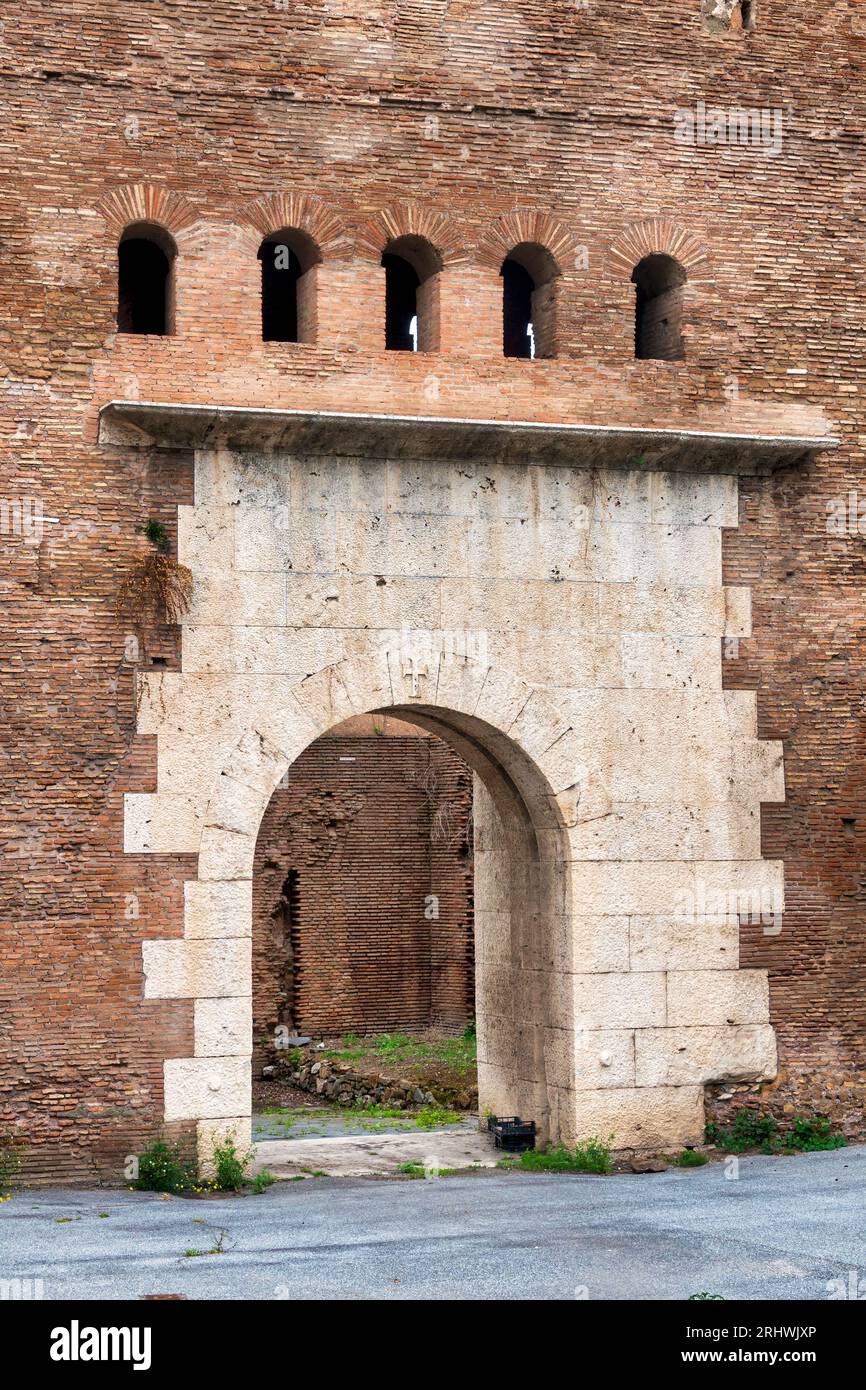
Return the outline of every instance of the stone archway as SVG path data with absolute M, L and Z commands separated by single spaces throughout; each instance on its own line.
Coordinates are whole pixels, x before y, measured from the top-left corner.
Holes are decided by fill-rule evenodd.
M 521 681 L 463 658 L 440 661 L 437 693 L 450 703 L 430 705 L 411 697 L 412 676 L 401 676 L 391 651 L 369 661 L 347 660 L 306 681 L 278 711 L 263 709 L 232 749 L 212 791 L 203 820 L 198 878 L 186 884 L 184 939 L 144 943 L 146 997 L 193 997 L 195 1056 L 165 1061 L 166 1120 L 196 1120 L 200 1153 L 205 1156 L 214 1139 L 230 1131 L 246 1142 L 249 1135 L 250 1097 L 252 870 L 259 825 L 273 791 L 308 743 L 351 714 L 391 712 L 440 736 L 458 751 L 476 775 L 476 989 L 479 1042 L 479 1104 L 486 1110 L 533 1115 L 544 1140 L 571 1137 L 575 1128 L 568 1104 L 573 1093 L 574 1023 L 570 988 L 571 942 L 567 833 L 556 796 L 536 761 L 509 732 L 532 703 L 533 691 Z
M 144 941 L 145 996 L 194 1001 L 194 1054 L 165 1061 L 165 1119 L 197 1123 L 201 1150 L 230 1127 L 243 1134 L 249 1115 L 251 881 L 258 825 L 273 789 L 304 748 L 339 722 L 372 711 L 398 711 L 448 738 L 476 771 L 491 853 L 480 879 L 490 995 L 486 1021 L 489 1108 L 525 1111 L 553 1138 L 612 1137 L 615 1148 L 668 1147 L 701 1139 L 706 1081 L 771 1077 L 776 1067 L 765 971 L 739 969 L 739 918 L 746 913 L 777 930 L 783 868 L 761 857 L 759 803 L 784 798 L 780 744 L 757 739 L 755 694 L 722 688 L 720 639 L 749 631 L 748 593 L 721 583 L 721 529 L 737 523 L 737 470 L 759 445 L 748 439 L 653 436 L 636 456 L 633 441 L 562 427 L 322 416 L 239 410 L 210 419 L 193 408 L 123 407 L 171 443 L 203 442 L 196 454 L 195 505 L 179 508 L 179 557 L 196 575 L 196 604 L 183 625 L 183 670 L 143 674 L 137 730 L 158 737 L 158 791 L 125 798 L 125 847 L 129 852 L 197 855 L 197 876 L 186 884 L 183 937 Z M 427 654 L 403 648 L 405 634 L 426 638 Z M 213 429 L 230 433 L 232 444 L 212 444 Z M 508 942 L 508 969 L 493 957 Z

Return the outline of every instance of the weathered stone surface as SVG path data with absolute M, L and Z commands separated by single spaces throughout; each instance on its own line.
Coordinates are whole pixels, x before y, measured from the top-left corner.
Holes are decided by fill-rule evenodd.
M 190 667 L 148 694 L 145 727 L 160 733 L 160 785 L 181 793 L 129 797 L 128 848 L 199 848 L 199 881 L 186 887 L 188 942 L 149 942 L 145 951 L 147 997 L 196 998 L 196 1051 L 208 1056 L 238 1052 L 250 955 L 236 942 L 215 953 L 206 940 L 249 931 L 249 881 L 261 812 L 292 751 L 342 719 L 386 703 L 422 700 L 440 710 L 493 721 L 492 747 L 525 793 L 531 816 L 553 816 L 539 842 L 562 877 L 545 926 L 537 916 L 538 882 L 521 867 L 520 824 L 496 792 L 477 804 L 475 883 L 481 1104 L 500 1110 L 536 1104 L 556 1115 L 560 1133 L 575 1133 L 591 1093 L 620 1095 L 622 1147 L 668 1128 L 675 1138 L 691 1131 L 697 1082 L 723 1073 L 727 1063 L 766 1075 L 770 1046 L 764 1033 L 759 1060 L 750 1059 L 736 1025 L 766 1020 L 766 983 L 738 978 L 736 917 L 712 915 L 719 897 L 781 895 L 779 867 L 760 863 L 758 802 L 779 793 L 778 752 L 756 740 L 752 698 L 720 689 L 720 632 L 748 630 L 748 602 L 725 598 L 719 575 L 719 528 L 735 516 L 733 480 L 608 472 L 599 480 L 537 468 L 498 477 L 499 495 L 470 493 L 445 463 L 426 474 L 400 465 L 387 483 L 384 466 L 325 463 L 319 477 L 237 466 L 228 454 L 196 495 L 232 499 L 231 533 L 243 583 L 233 584 L 223 501 L 191 508 L 184 525 L 198 565 L 214 574 L 189 625 Z M 464 624 L 481 623 L 459 648 L 409 637 L 405 614 L 458 613 L 465 594 Z M 715 1026 L 690 1058 L 654 1038 L 697 1021 Z M 550 512 L 527 527 L 519 517 L 527 484 L 549 501 Z M 316 1065 L 308 1083 L 323 1094 L 343 1094 L 349 1084 Z M 556 485 L 571 481 L 577 498 L 570 520 L 559 515 Z M 560 557 L 565 584 L 548 585 L 549 548 Z M 546 1055 L 548 1102 L 537 1073 L 539 1047 Z M 297 612 L 281 609 L 287 583 L 296 589 Z M 222 626 L 203 624 L 211 594 Z M 331 625 L 340 604 L 353 632 Z M 203 748 L 202 730 L 215 708 L 214 733 Z M 338 559 L 350 577 L 328 577 Z M 646 1040 L 638 1066 L 634 1030 Z M 436 507 L 449 525 L 432 525 Z M 643 1089 L 649 1120 L 638 1114 Z
M 632 1159 L 629 1165 L 631 1171 L 638 1174 L 663 1172 L 667 1170 L 668 1164 L 662 1159 L 652 1159 L 654 1158 L 640 1159 Z
M 758 969 L 732 971 L 674 971 L 667 974 L 667 1022 L 670 1027 L 711 1025 L 728 1026 L 767 1023 L 769 1016 L 767 973 Z
M 716 921 L 698 921 L 670 919 L 663 917 L 631 917 L 628 923 L 629 959 L 632 971 L 737 969 L 739 953 L 739 923 L 735 916 Z
M 261 815 L 294 750 L 343 719 L 380 706 L 419 703 L 477 741 L 456 744 L 465 757 L 478 745 L 498 761 L 476 767 L 490 795 L 476 791 L 476 920 L 481 1104 L 493 1109 L 540 1106 L 562 1133 L 575 1132 L 591 1093 L 619 1095 L 626 1135 L 668 1129 L 678 1137 L 692 1124 L 697 1082 L 725 1062 L 767 1074 L 769 1043 L 755 1062 L 723 1030 L 766 1021 L 766 981 L 737 975 L 737 905 L 781 901 L 780 867 L 760 861 L 758 804 L 782 793 L 778 747 L 757 740 L 753 697 L 720 689 L 719 636 L 748 629 L 748 604 L 721 588 L 719 530 L 736 518 L 736 489 L 732 478 L 610 470 L 597 477 L 536 467 L 496 474 L 496 488 L 470 486 L 458 467 L 324 461 L 314 475 L 272 458 L 263 473 L 226 453 L 201 459 L 201 495 L 231 499 L 232 519 L 191 508 L 183 524 L 198 567 L 212 578 L 188 624 L 190 664 L 148 689 L 143 726 L 159 735 L 159 793 L 129 798 L 128 848 L 199 849 L 198 882 L 187 886 L 187 942 L 149 942 L 145 951 L 147 997 L 197 997 L 196 1051 L 237 1053 L 241 1013 L 221 1018 L 213 998 L 240 999 L 249 987 L 248 949 L 234 942 L 215 953 L 206 940 L 249 932 L 248 887 Z M 720 1031 L 686 1064 L 676 1047 L 648 1041 L 697 1021 Z M 524 856 L 526 816 L 544 853 L 546 881 Z M 324 1094 L 346 1088 L 319 1066 L 308 1083 Z M 416 606 L 434 628 L 412 635 L 401 618 Z M 465 628 L 459 639 L 435 627 L 445 610 Z M 530 492 L 542 500 L 539 516 L 527 525 L 521 510 Z M 563 583 L 549 584 L 550 554 L 556 554 Z M 650 1118 L 642 1126 L 636 1106 L 643 1088 Z M 298 610 L 282 608 L 288 587 L 297 596 Z M 646 1035 L 638 1069 L 634 1030 Z M 518 792 L 517 801 L 496 769 L 502 765 Z M 347 627 L 332 623 L 339 604 Z
M 248 1055 L 244 1057 L 220 1057 L 169 1059 L 164 1063 L 165 1083 L 165 1117 L 167 1121 L 219 1119 L 240 1116 L 250 1116 L 250 1066 Z
M 635 1034 L 635 1067 L 636 1085 L 643 1086 L 689 1085 L 723 1079 L 755 1081 L 775 1075 L 777 1061 L 775 1032 L 768 1024 L 763 1025 L 671 1027 L 660 1029 L 638 1029 Z
M 574 976 L 574 1016 L 577 1024 L 589 1030 L 619 1028 L 663 1026 L 665 1019 L 665 975 L 660 972 L 584 974 Z
M 602 1030 L 578 1029 L 574 1032 L 548 1030 L 545 1043 L 545 1054 L 550 1058 L 571 1053 L 575 1089 L 580 1091 L 635 1086 L 634 1032 L 629 1030 Z M 562 1066 L 561 1071 L 567 1073 L 567 1068 Z
M 184 884 L 184 933 L 187 938 L 250 937 L 252 926 L 252 881 L 248 879 L 209 883 L 193 880 Z
M 217 1119 L 200 1119 L 196 1124 L 197 1149 L 204 1176 L 213 1175 L 213 1163 L 212 1158 L 214 1146 L 224 1145 L 228 1142 L 234 1143 L 239 1155 L 243 1156 L 253 1153 L 251 1133 L 251 1122 L 248 1114 L 242 1114 L 232 1117 Z M 251 1166 L 250 1173 L 255 1170 Z
M 248 996 L 250 984 L 250 939 L 206 939 L 148 941 L 143 944 L 143 958 L 146 998 L 226 998 Z
M 703 1138 L 703 1091 L 699 1085 L 625 1088 L 579 1092 L 574 1099 L 575 1132 L 579 1140 L 597 1136 L 615 1149 L 631 1148 L 655 1150 L 701 1142 Z
M 194 1014 L 195 1052 L 198 1057 L 240 1056 L 250 1051 L 253 1025 L 251 1001 L 248 995 L 238 998 L 196 998 Z

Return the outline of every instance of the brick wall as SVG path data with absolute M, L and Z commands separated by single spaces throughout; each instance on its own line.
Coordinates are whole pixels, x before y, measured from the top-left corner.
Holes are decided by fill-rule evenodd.
M 181 934 L 182 885 L 195 863 L 168 856 L 122 854 L 122 791 L 153 789 L 155 763 L 149 742 L 134 743 L 134 670 L 112 602 L 144 517 L 159 517 L 174 536 L 176 504 L 189 500 L 189 460 L 95 446 L 96 412 L 111 397 L 643 425 L 836 431 L 842 446 L 805 469 L 744 484 L 740 529 L 726 541 L 726 579 L 753 585 L 753 635 L 726 664 L 726 682 L 758 690 L 760 733 L 784 739 L 788 802 L 764 811 L 764 853 L 786 859 L 787 922 L 779 938 L 745 933 L 744 962 L 767 965 L 786 1075 L 849 1075 L 862 1108 L 866 1047 L 863 533 L 856 525 L 838 538 L 826 534 L 826 506 L 866 485 L 866 288 L 863 243 L 866 27 L 860 2 L 818 8 L 789 0 L 760 5 L 756 34 L 736 42 L 705 32 L 700 0 L 612 1 L 581 8 L 566 0 L 421 5 L 343 4 L 327 16 L 321 0 L 251 11 L 232 0 L 107 7 L 99 0 L 8 0 L 0 49 L 7 113 L 0 139 L 0 393 L 3 497 L 36 497 L 47 519 L 42 538 L 3 534 L 0 753 L 1 1125 L 16 1123 L 30 1142 L 30 1173 L 117 1176 L 122 1156 L 160 1123 L 163 1058 L 190 1052 L 190 1004 L 142 1001 L 141 938 Z M 385 353 L 380 252 L 400 217 L 420 226 L 447 251 L 440 286 L 440 353 Z M 160 340 L 115 336 L 116 243 L 124 224 L 149 209 L 178 239 L 176 336 Z M 262 344 L 257 249 L 265 232 L 292 220 L 311 223 L 324 253 L 316 277 L 316 344 Z M 634 266 L 647 249 L 638 230 L 648 223 L 696 251 L 686 292 L 686 362 L 634 362 Z M 556 359 L 503 361 L 498 266 L 531 224 L 532 239 L 557 242 Z M 673 115 L 700 102 L 783 110 L 786 134 L 780 152 L 677 144 Z M 178 662 L 177 632 L 161 631 L 144 651 Z
M 275 791 L 262 822 L 257 848 L 253 889 L 254 1040 L 257 1046 L 281 1022 L 313 1036 L 424 1028 L 432 1024 L 460 1030 L 475 1016 L 472 944 L 471 772 L 443 741 L 398 724 L 408 733 L 324 737 L 309 747 L 291 768 L 286 784 Z M 282 894 L 290 871 L 294 874 L 290 905 Z

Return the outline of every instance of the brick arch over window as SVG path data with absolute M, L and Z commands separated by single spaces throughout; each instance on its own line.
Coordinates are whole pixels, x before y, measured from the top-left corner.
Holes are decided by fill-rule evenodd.
M 199 219 L 199 213 L 183 196 L 160 185 L 141 183 L 112 190 L 96 205 L 96 210 L 105 220 L 112 240 L 118 242 L 127 227 L 137 223 L 156 224 L 172 236 L 180 255 L 192 229 Z
M 284 228 L 291 228 L 314 243 L 322 261 L 346 260 L 352 253 L 352 240 L 344 221 L 336 211 L 319 198 L 307 193 L 287 192 L 266 196 L 243 208 L 240 213 L 241 233 L 241 246 L 254 257 L 264 240 Z
M 298 192 L 287 192 L 266 196 L 245 207 L 240 214 L 240 248 L 253 264 L 257 259 L 261 265 L 262 335 L 264 341 L 315 343 L 319 338 L 320 296 L 322 292 L 320 273 L 326 263 L 344 262 L 351 256 L 352 242 L 344 222 L 337 212 L 316 196 Z
M 443 270 L 467 262 L 468 255 L 461 229 L 446 215 L 409 202 L 389 205 L 371 216 L 360 226 L 356 238 L 356 251 L 359 257 L 379 263 L 388 245 L 402 238 L 419 239 L 430 244 L 439 258 Z
M 554 357 L 558 351 L 557 282 L 564 269 L 574 264 L 578 246 L 571 233 L 548 214 L 537 211 L 520 211 L 502 218 L 485 232 L 478 247 L 478 260 L 503 278 L 503 352 L 506 357 Z
M 120 332 L 171 334 L 174 330 L 175 303 L 179 261 L 192 245 L 199 215 L 196 209 L 181 195 L 161 185 L 139 183 L 110 190 L 96 206 L 96 211 L 105 221 L 110 250 L 117 279 L 117 325 Z M 133 304 L 136 280 L 141 285 L 140 304 Z
M 577 240 L 571 231 L 546 212 L 534 210 L 521 210 L 503 217 L 484 231 L 477 247 L 478 262 L 498 271 L 503 261 L 516 246 L 529 245 L 543 248 L 555 264 L 558 274 L 573 264 L 579 248 Z
M 705 273 L 708 265 L 708 254 L 704 243 L 697 235 L 688 231 L 672 220 L 659 218 L 632 224 L 623 230 L 611 247 L 608 256 L 608 270 L 617 277 L 630 280 L 635 267 L 649 255 L 665 255 L 679 262 L 691 283 Z

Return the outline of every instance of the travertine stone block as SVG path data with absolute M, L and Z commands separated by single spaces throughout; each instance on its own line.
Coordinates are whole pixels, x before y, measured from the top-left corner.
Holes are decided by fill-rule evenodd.
M 635 917 L 630 918 L 628 923 L 629 961 L 631 971 L 737 969 L 739 960 L 739 924 L 735 916 L 698 922 L 660 917 Z
M 189 622 L 200 625 L 229 626 L 264 626 L 269 627 L 285 625 L 287 618 L 285 578 L 280 574 L 258 570 L 254 573 L 242 573 L 226 570 L 205 575 L 196 581 L 193 599 L 189 614 Z M 241 526 L 241 518 L 237 517 L 236 526 Z M 245 567 L 251 570 L 255 567 L 250 564 Z
M 769 1018 L 768 975 L 762 970 L 738 970 L 734 971 L 675 971 L 667 974 L 667 1022 L 669 1027 L 756 1024 L 766 1023 Z
M 186 938 L 217 938 L 250 937 L 252 928 L 252 880 L 217 882 L 188 881 L 184 885 L 184 934 Z
M 129 853 L 194 853 L 198 848 L 204 816 L 203 798 L 161 792 L 156 794 L 140 793 L 127 793 L 124 797 L 124 852 Z
M 655 1150 L 702 1143 L 704 1129 L 703 1106 L 703 1087 L 696 1085 L 683 1085 L 575 1091 L 573 1106 L 575 1138 L 579 1141 L 595 1136 L 611 1144 L 614 1149 L 632 1148 Z
M 219 1119 L 200 1119 L 197 1125 L 197 1154 L 200 1172 L 204 1176 L 214 1176 L 213 1153 L 215 1146 L 221 1146 L 230 1141 L 234 1143 L 238 1152 L 242 1156 L 253 1152 L 252 1143 L 252 1126 L 249 1114 Z M 253 1158 L 249 1171 L 251 1177 L 257 1171 L 258 1167 Z
M 299 510 L 287 506 L 273 510 L 265 508 L 246 509 L 239 511 L 235 519 L 235 570 L 241 572 L 235 577 L 245 579 L 250 595 L 257 593 L 256 575 L 260 575 L 286 596 L 285 573 L 322 575 L 334 573 L 337 568 L 337 541 L 338 521 L 332 512 Z M 263 598 L 269 589 L 264 585 Z
M 251 1053 L 252 1031 L 252 1009 L 250 996 L 212 999 L 199 998 L 195 1001 L 194 1018 L 195 1056 L 200 1057 L 237 1057 Z
M 665 1022 L 665 976 L 661 973 L 621 973 L 608 972 L 573 976 L 575 1026 L 591 1030 L 662 1026 Z
M 251 1086 L 249 1056 L 240 1057 L 218 1057 L 171 1059 L 164 1062 L 165 1115 L 166 1121 L 194 1119 L 204 1120 L 249 1115 Z
M 761 1025 L 638 1029 L 635 1034 L 636 1081 L 638 1086 L 677 1086 L 699 1084 L 715 1080 L 754 1081 L 774 1077 L 776 1069 L 776 1046 L 774 1029 L 767 1024 Z
M 248 993 L 250 986 L 250 944 L 248 938 L 223 938 L 217 939 L 148 940 L 142 944 L 145 979 L 144 998 L 228 998 Z
M 548 1029 L 545 1034 L 545 1057 L 556 1066 L 559 1075 L 573 1077 L 574 1088 L 579 1091 L 635 1086 L 634 1034 L 632 1030 L 556 1030 Z

